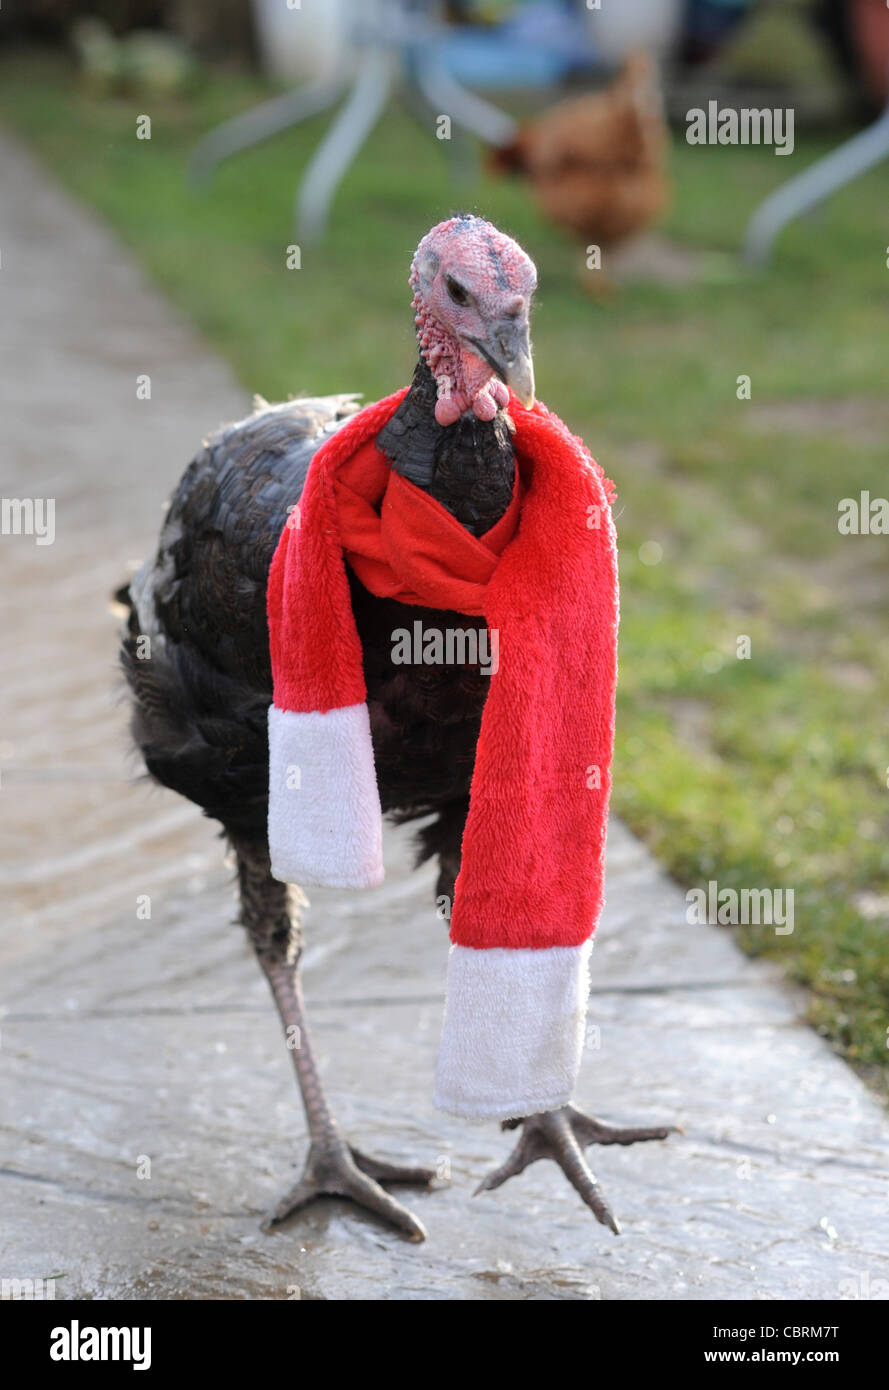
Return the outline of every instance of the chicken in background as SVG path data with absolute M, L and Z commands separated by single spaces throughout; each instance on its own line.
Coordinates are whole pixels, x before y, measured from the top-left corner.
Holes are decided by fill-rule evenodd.
M 522 127 L 514 141 L 491 152 L 492 169 L 524 175 L 531 184 L 540 210 L 547 218 L 580 237 L 586 244 L 610 249 L 644 229 L 668 205 L 670 189 L 667 167 L 668 134 L 657 65 L 652 55 L 641 52 L 630 55 L 617 79 L 607 88 L 562 101 Z

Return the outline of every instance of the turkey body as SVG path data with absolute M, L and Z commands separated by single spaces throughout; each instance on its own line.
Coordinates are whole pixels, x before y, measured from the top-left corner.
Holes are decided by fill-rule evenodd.
M 330 396 L 267 407 L 210 437 L 189 465 L 171 499 L 155 554 L 129 584 L 130 611 L 120 657 L 133 698 L 132 731 L 151 777 L 196 803 L 240 845 L 265 846 L 268 799 L 267 712 L 273 696 L 266 612 L 267 572 L 290 509 L 298 502 L 312 455 L 358 407 L 355 396 Z M 418 862 L 439 855 L 438 893 L 452 896 L 483 708 L 490 679 L 477 665 L 401 665 L 392 662 L 393 632 L 421 620 L 425 628 L 484 628 L 484 619 L 377 598 L 349 571 L 353 610 L 362 648 L 381 808 L 401 821 L 436 813 L 420 832 Z M 435 382 L 422 362 L 407 396 L 377 440 L 393 467 L 435 497 L 477 536 L 498 521 L 512 498 L 515 466 L 508 421 L 501 411 L 491 423 L 468 416 L 446 431 L 434 421 Z

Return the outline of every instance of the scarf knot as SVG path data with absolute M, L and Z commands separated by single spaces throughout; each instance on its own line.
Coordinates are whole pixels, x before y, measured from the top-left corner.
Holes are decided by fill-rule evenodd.
M 501 518 L 482 537 L 474 537 L 440 502 L 394 470 L 372 441 L 368 441 L 334 470 L 333 487 L 338 527 L 345 557 L 365 587 L 376 596 L 396 599 L 404 603 L 483 616 L 485 592 L 502 552 L 517 530 L 523 489 L 517 468 L 511 502 Z

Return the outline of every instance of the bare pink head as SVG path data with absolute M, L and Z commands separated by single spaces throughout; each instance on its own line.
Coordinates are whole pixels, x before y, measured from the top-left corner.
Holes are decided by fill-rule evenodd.
M 508 400 L 508 386 L 528 408 L 534 403 L 534 378 L 529 337 L 530 300 L 536 286 L 536 266 L 518 244 L 485 220 L 467 214 L 437 224 L 421 241 L 413 259 L 410 278 L 418 339 L 422 353 L 438 384 L 435 416 L 440 425 L 451 425 L 469 408 L 481 419 L 489 421 Z

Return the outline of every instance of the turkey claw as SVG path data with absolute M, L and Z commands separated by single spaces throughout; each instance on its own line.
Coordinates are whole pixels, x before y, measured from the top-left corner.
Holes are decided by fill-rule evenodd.
M 618 1234 L 621 1230 L 582 1151 L 591 1143 L 628 1145 L 636 1142 L 665 1139 L 670 1133 L 678 1132 L 675 1126 L 637 1127 L 622 1128 L 608 1125 L 568 1105 L 555 1110 L 503 1122 L 502 1129 L 522 1128 L 521 1137 L 507 1160 L 480 1183 L 474 1195 L 495 1189 L 539 1159 L 549 1158 L 555 1161 L 599 1222 Z

